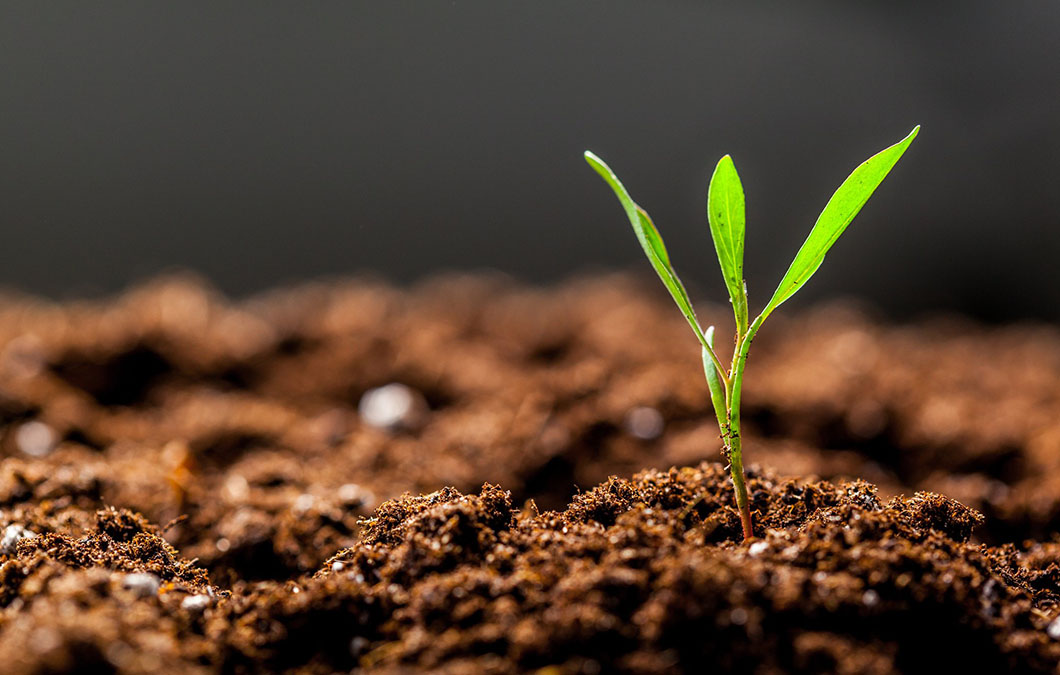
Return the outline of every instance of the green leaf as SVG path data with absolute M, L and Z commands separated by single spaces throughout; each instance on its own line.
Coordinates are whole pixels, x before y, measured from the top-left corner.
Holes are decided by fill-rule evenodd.
M 730 156 L 725 154 L 719 161 L 709 184 L 707 206 L 710 229 L 724 280 L 728 290 L 735 314 L 738 334 L 744 334 L 748 322 L 746 293 L 743 276 L 745 230 L 745 199 L 740 179 Z
M 724 389 L 718 373 L 717 368 L 708 351 L 707 346 L 713 349 L 714 325 L 707 328 L 705 336 L 707 343 L 701 350 L 704 371 L 715 413 L 719 422 L 719 426 L 723 431 L 728 423 L 728 419 Z
M 670 264 L 670 260 L 662 239 L 647 212 L 634 202 L 628 192 L 608 165 L 593 153 L 586 151 L 584 155 L 586 160 L 612 189 L 622 205 L 638 239 L 648 259 L 701 342 L 705 344 L 705 337 L 699 324 L 686 290 Z
M 764 318 L 799 290 L 821 265 L 825 255 L 854 218 L 916 137 L 920 129 L 919 124 L 901 141 L 876 154 L 857 167 L 831 197 L 762 314 Z

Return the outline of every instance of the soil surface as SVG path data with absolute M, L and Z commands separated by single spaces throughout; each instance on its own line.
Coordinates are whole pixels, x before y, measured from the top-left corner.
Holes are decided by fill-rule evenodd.
M 233 304 L 191 277 L 165 278 L 106 301 L 57 304 L 15 295 L 0 298 L 0 666 L 4 672 L 459 672 L 698 672 L 708 667 L 743 672 L 1056 672 L 1060 655 L 1060 331 L 1050 326 L 985 327 L 955 317 L 894 326 L 844 304 L 775 317 L 756 340 L 745 378 L 745 446 L 759 540 L 742 544 L 694 340 L 673 306 L 642 280 L 608 275 L 535 290 L 492 276 L 438 278 L 407 291 L 367 280 L 298 287 Z M 726 316 L 724 308 L 707 306 L 701 317 Z

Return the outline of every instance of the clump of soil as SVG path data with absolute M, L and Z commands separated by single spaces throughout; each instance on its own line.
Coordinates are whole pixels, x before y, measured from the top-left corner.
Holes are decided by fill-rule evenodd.
M 315 573 L 291 582 L 238 583 L 229 591 L 217 592 L 193 564 L 176 558 L 154 529 L 129 512 L 102 511 L 92 532 L 80 538 L 51 534 L 23 540 L 0 570 L 5 622 L 0 630 L 0 660 L 13 672 L 116 668 L 124 672 L 261 671 L 324 673 L 360 668 L 380 672 L 699 672 L 705 667 L 734 672 L 818 672 L 881 673 L 968 669 L 978 672 L 1052 672 L 1060 657 L 1056 547 L 1040 546 L 1021 556 L 1012 546 L 990 548 L 967 541 L 982 515 L 946 497 L 925 492 L 883 503 L 869 483 L 800 482 L 752 470 L 749 481 L 762 537 L 740 544 L 741 528 L 723 467 L 705 463 L 697 467 L 643 472 L 630 480 L 614 478 L 576 497 L 563 512 L 514 507 L 510 492 L 489 484 L 466 496 L 452 488 L 384 503 L 366 522 L 359 543 L 336 553 Z
M 629 480 L 615 478 L 575 498 L 564 512 L 514 511 L 508 494 L 488 484 L 475 496 L 449 490 L 390 502 L 367 524 L 361 543 L 334 556 L 305 590 L 330 593 L 334 584 L 354 582 L 392 610 L 374 632 L 363 634 L 361 665 L 519 672 L 555 666 L 561 672 L 691 672 L 709 668 L 734 672 L 912 672 L 938 668 L 1053 669 L 1060 655 L 1060 644 L 1046 635 L 1056 589 L 1042 590 L 1041 578 L 1055 573 L 1021 567 L 1013 549 L 986 549 L 967 542 L 981 515 L 940 495 L 924 493 L 882 504 L 869 483 L 802 483 L 756 472 L 749 479 L 763 537 L 744 545 L 726 474 L 715 464 L 642 473 Z
M 536 290 L 487 276 L 438 279 L 407 292 L 369 281 L 306 286 L 232 304 L 192 278 L 163 279 L 107 301 L 55 304 L 17 296 L 0 298 L 0 658 L 10 672 L 62 672 L 78 668 L 127 672 L 217 672 L 441 669 L 456 672 L 651 672 L 715 667 L 766 672 L 916 672 L 931 668 L 1051 670 L 1056 664 L 1060 500 L 1060 332 L 1045 326 L 984 327 L 953 319 L 892 326 L 848 307 L 832 306 L 776 321 L 756 342 L 745 390 L 745 444 L 749 460 L 802 478 L 790 481 L 762 468 L 750 478 L 761 539 L 745 546 L 721 466 L 719 444 L 694 347 L 680 316 L 646 285 L 612 275 Z

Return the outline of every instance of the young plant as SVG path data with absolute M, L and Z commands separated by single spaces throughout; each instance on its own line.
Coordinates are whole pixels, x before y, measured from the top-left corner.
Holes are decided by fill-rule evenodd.
M 584 157 L 616 194 L 648 259 L 685 317 L 700 342 L 705 375 L 721 434 L 724 455 L 728 461 L 745 541 L 754 536 L 742 458 L 740 409 L 744 369 L 752 341 L 766 319 L 784 302 L 796 293 L 818 269 L 828 251 L 851 222 L 919 133 L 918 125 L 904 139 L 874 155 L 856 168 L 831 197 L 771 298 L 758 316 L 749 321 L 747 291 L 743 276 L 745 221 L 744 193 L 732 159 L 727 154 L 720 159 L 709 183 L 707 205 L 709 226 L 735 317 L 736 334 L 734 351 L 728 367 L 718 358 L 713 345 L 714 327 L 701 328 L 688 295 L 672 266 L 662 239 L 647 212 L 634 202 L 614 173 L 599 157 L 586 150 Z

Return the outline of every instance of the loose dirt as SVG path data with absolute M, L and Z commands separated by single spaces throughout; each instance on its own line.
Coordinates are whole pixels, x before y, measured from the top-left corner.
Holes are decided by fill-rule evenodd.
M 4 672 L 336 672 L 358 668 L 388 672 L 663 672 L 726 669 L 742 672 L 924 672 L 942 669 L 1054 671 L 1060 658 L 1058 531 L 1060 517 L 1060 330 L 1045 326 L 985 327 L 955 318 L 892 326 L 850 306 L 834 305 L 770 321 L 752 350 L 745 393 L 745 443 L 760 539 L 742 544 L 693 339 L 672 307 L 637 280 L 610 275 L 539 290 L 481 276 L 435 279 L 407 292 L 367 280 L 299 287 L 233 304 L 190 277 L 164 279 L 106 301 L 54 304 L 19 296 L 0 298 L 0 659 Z

